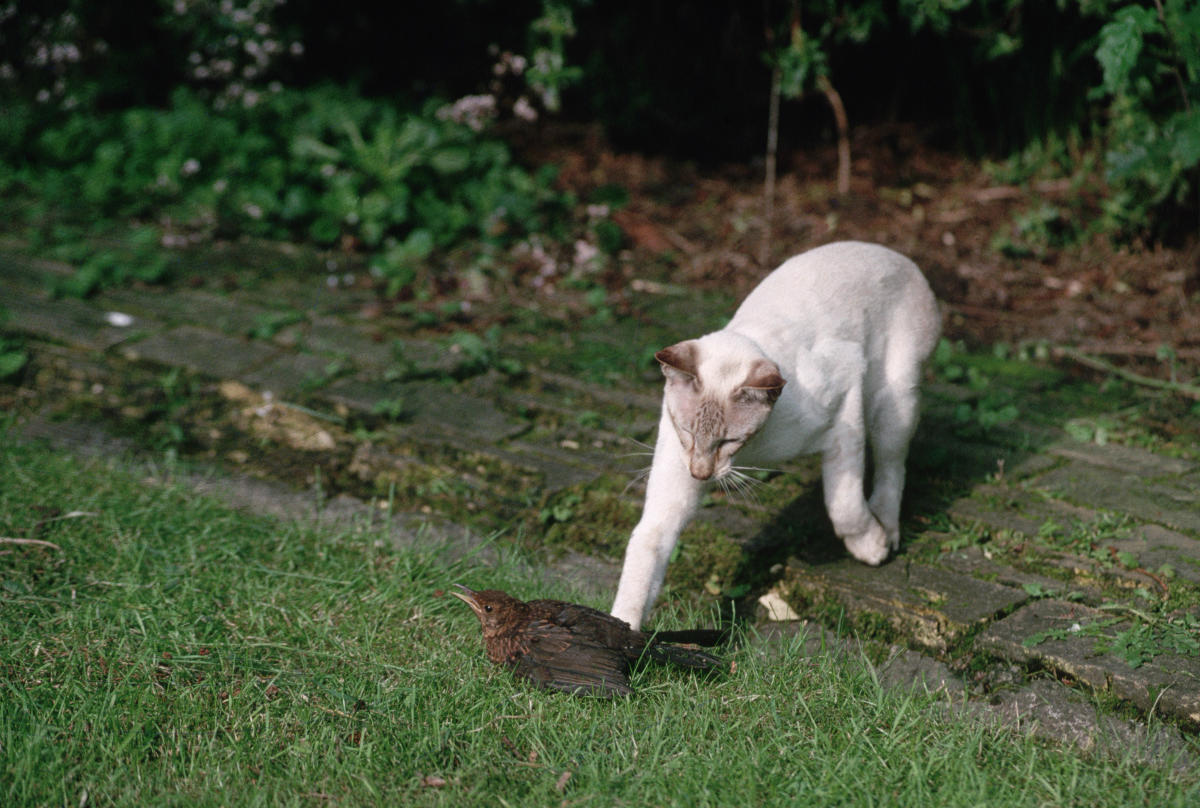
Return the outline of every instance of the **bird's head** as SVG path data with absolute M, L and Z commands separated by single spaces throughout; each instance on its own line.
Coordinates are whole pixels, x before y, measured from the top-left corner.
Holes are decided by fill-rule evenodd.
M 499 631 L 504 619 L 512 615 L 524 606 L 522 602 L 499 590 L 489 590 L 475 591 L 460 584 L 454 584 L 459 591 L 451 591 L 452 595 L 467 603 L 478 618 L 482 626 L 485 638 L 491 636 Z

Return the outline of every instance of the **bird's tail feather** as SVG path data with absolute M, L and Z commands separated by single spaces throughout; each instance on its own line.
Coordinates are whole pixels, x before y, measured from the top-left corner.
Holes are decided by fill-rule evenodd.
M 688 644 L 710 647 L 722 644 L 728 641 L 730 635 L 728 631 L 715 629 L 693 629 L 689 630 L 663 631 L 653 633 L 654 642 Z
M 724 661 L 706 652 L 678 645 L 662 643 L 654 643 L 645 652 L 648 657 L 658 662 L 668 663 L 687 668 L 709 671 L 725 670 L 727 666 Z

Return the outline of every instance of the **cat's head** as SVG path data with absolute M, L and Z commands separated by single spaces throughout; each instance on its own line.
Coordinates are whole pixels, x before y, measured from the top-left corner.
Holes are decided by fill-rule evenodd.
M 777 365 L 771 361 L 749 340 L 731 338 L 719 332 L 701 339 L 682 342 L 655 353 L 666 379 L 665 398 L 667 410 L 686 457 L 691 475 L 698 480 L 719 479 L 729 473 L 734 455 L 764 424 L 785 383 Z

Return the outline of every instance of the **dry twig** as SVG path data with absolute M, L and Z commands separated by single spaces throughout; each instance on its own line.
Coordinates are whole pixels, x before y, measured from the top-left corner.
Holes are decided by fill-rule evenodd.
M 34 546 L 50 548 L 61 552 L 61 547 L 54 543 L 43 540 L 28 538 L 0 537 L 0 544 L 6 544 Z
M 1200 387 L 1184 383 L 1157 379 L 1127 370 L 1097 357 L 1086 354 L 1069 347 L 1061 346 L 1053 348 L 1053 356 L 1069 359 L 1090 368 L 1111 373 L 1127 381 L 1144 386 L 1176 393 L 1200 401 Z

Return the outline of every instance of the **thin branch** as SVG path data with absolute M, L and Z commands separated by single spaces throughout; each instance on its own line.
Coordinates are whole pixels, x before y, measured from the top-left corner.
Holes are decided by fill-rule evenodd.
M 838 193 L 844 196 L 850 192 L 851 157 L 848 118 L 845 107 L 840 95 L 826 76 L 820 74 L 817 78 L 818 88 L 822 91 L 831 107 L 835 118 L 838 135 L 838 164 L 837 185 Z
M 1053 354 L 1057 357 L 1064 357 L 1090 368 L 1111 373 L 1127 381 L 1144 386 L 1176 393 L 1200 401 L 1200 387 L 1179 382 L 1166 381 L 1142 375 L 1119 367 L 1099 358 L 1080 352 L 1072 348 L 1062 346 L 1053 348 Z
M 764 188 L 764 213 L 763 238 L 760 249 L 760 265 L 767 266 L 770 260 L 776 179 L 780 98 L 781 94 L 781 69 L 777 64 L 772 71 L 770 93 L 766 156 L 766 172 Z

